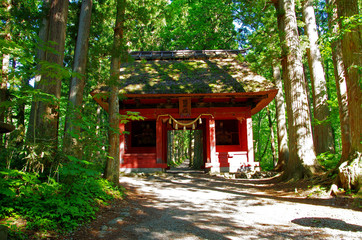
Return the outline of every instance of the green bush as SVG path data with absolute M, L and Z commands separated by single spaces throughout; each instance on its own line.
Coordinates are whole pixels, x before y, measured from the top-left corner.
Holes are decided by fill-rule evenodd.
M 9 220 L 7 224 L 10 228 L 10 232 L 29 230 L 42 232 L 43 231 L 53 231 L 57 229 L 60 231 L 68 231 L 74 229 L 82 223 L 89 221 L 94 218 L 100 204 L 105 203 L 115 197 L 121 197 L 123 193 L 123 189 L 119 187 L 115 187 L 110 183 L 101 177 L 100 173 L 94 170 L 91 163 L 71 157 L 69 157 L 69 162 L 60 167 L 58 174 L 59 181 L 49 177 L 45 183 L 41 181 L 38 174 L 6 169 L 0 169 L 0 219 L 22 219 L 26 221 L 26 225 L 24 229 L 16 229 Z
M 340 159 L 341 155 L 337 153 L 334 154 L 329 152 L 325 152 L 327 153 L 322 153 L 317 156 L 317 158 L 321 166 L 323 166 L 326 170 L 330 170 L 335 168 L 337 165 Z

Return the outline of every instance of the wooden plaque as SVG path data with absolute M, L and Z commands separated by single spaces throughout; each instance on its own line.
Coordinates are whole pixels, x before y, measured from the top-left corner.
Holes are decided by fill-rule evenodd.
M 191 98 L 187 97 L 180 97 L 179 100 L 179 111 L 180 117 L 187 117 L 191 116 Z

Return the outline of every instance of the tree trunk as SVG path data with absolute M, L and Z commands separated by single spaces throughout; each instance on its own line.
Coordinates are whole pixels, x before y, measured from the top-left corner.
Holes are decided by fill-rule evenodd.
M 309 85 L 309 79 L 307 75 L 307 69 L 306 64 L 303 64 L 303 70 L 305 83 L 305 87 L 307 96 L 308 104 L 308 108 L 310 113 L 312 112 L 312 108 L 313 102 L 311 95 L 311 91 Z M 314 135 L 313 129 L 313 125 L 312 128 L 312 135 Z M 311 114 L 311 118 L 312 120 L 310 121 L 313 121 L 313 117 Z
M 351 148 L 347 163 L 341 165 L 339 176 L 345 189 L 354 189 L 362 191 L 362 145 L 361 141 L 362 131 L 362 94 L 360 82 L 361 78 L 361 72 L 360 68 L 362 64 L 361 51 L 362 51 L 361 38 L 361 26 L 357 24 L 351 25 L 349 30 L 343 33 L 341 42 L 343 59 L 345 71 L 348 99 L 349 121 L 351 132 Z M 340 21 L 340 29 L 344 30 L 345 18 L 349 18 L 353 16 L 358 16 L 359 12 L 358 0 L 341 0 L 337 2 L 338 14 Z
M 275 170 L 280 171 L 284 171 L 289 159 L 288 135 L 287 131 L 287 127 L 285 113 L 286 115 L 285 106 L 285 102 L 283 92 L 283 85 L 282 80 L 287 78 L 286 46 L 283 44 L 281 44 L 281 51 L 282 79 L 280 75 L 280 69 L 275 62 L 273 69 L 273 75 L 276 86 L 279 90 L 276 96 L 276 110 L 278 138 L 278 146 L 279 158 L 278 163 Z M 285 39 L 284 28 L 285 30 L 285 24 L 283 19 L 285 14 L 279 3 L 275 0 L 274 4 L 277 12 L 277 19 L 279 34 L 280 42 L 284 43 Z M 289 93 L 285 93 L 286 95 Z
M 37 65 L 38 73 L 35 77 L 35 88 L 37 88 L 37 84 L 40 82 L 42 75 L 42 65 L 41 61 L 46 61 L 46 49 L 45 51 L 49 38 L 49 25 L 50 21 L 49 16 L 49 12 L 45 12 L 47 13 L 43 13 L 43 17 L 41 25 L 39 31 L 39 36 L 40 42 L 37 44 L 39 44 L 39 48 L 37 50 L 37 59 L 38 63 Z M 43 0 L 43 9 L 48 10 L 46 9 L 50 9 L 50 4 L 51 0 Z
M 346 80 L 345 75 L 344 64 L 342 59 L 342 55 L 341 42 L 338 40 L 336 40 L 331 43 L 332 51 L 332 56 L 334 67 L 334 72 L 335 78 L 339 109 L 340 120 L 341 132 L 342 152 L 341 157 L 340 164 L 347 160 L 350 150 L 351 146 L 351 142 L 348 107 L 348 101 Z M 338 22 L 338 18 L 336 4 L 336 0 L 329 0 L 328 2 L 329 8 L 328 15 L 329 21 L 329 27 L 331 30 L 333 36 L 337 36 L 339 32 Z
M 290 157 L 286 168 L 285 177 L 290 178 L 299 179 L 305 177 L 309 177 L 316 173 L 318 168 L 318 164 L 314 150 L 313 140 L 311 126 L 310 116 L 303 72 L 303 68 L 301 51 L 299 47 L 299 42 L 294 0 L 280 0 L 275 2 L 278 15 L 282 14 L 280 19 L 284 22 L 285 30 L 284 32 L 286 41 L 281 43 L 285 45 L 286 51 L 284 52 L 286 59 L 286 71 L 287 79 L 284 79 L 284 83 L 286 90 L 286 98 L 288 118 L 289 134 Z
M 1 70 L 0 89 L 0 122 L 5 122 L 6 111 L 6 107 L 2 106 L 1 105 L 3 103 L 8 100 L 8 92 L 7 88 L 8 78 L 8 74 L 10 63 L 10 55 L 8 54 L 2 54 L 1 56 L 0 54 L 1 66 Z M 6 41 L 10 41 L 9 24 L 9 18 L 5 23 L 5 27 L 4 31 L 5 31 L 4 37 Z M 11 1 L 7 0 L 6 5 L 6 11 L 9 12 L 11 8 Z M 3 135 L 1 132 L 0 134 L 0 147 L 4 145 L 3 139 Z
M 89 35 L 91 23 L 91 16 L 93 0 L 83 0 L 80 13 L 77 40 L 75 51 L 73 71 L 78 76 L 73 76 L 71 80 L 70 88 L 69 93 L 69 103 L 66 121 L 65 126 L 64 151 L 79 158 L 83 157 L 82 156 L 82 148 L 78 140 L 69 133 L 72 132 L 73 136 L 80 136 L 80 127 L 78 122 L 81 118 L 81 108 L 83 99 L 83 95 L 85 83 L 85 76 L 87 60 Z
M 350 115 L 351 139 L 351 148 L 352 152 L 357 151 L 362 152 L 361 136 L 362 132 L 362 107 L 361 109 L 362 101 L 362 95 L 360 83 L 361 77 L 361 72 L 358 68 L 362 66 L 361 49 L 361 26 L 356 24 L 353 28 L 343 34 L 341 44 L 342 42 L 342 48 L 343 60 L 345 68 L 347 88 L 349 104 L 348 107 Z M 358 16 L 359 12 L 358 0 L 338 1 L 337 0 L 338 12 L 339 17 L 350 17 L 355 15 Z
M 8 92 L 7 87 L 8 77 L 8 73 L 10 56 L 11 55 L 5 54 L 1 56 L 1 74 L 0 91 L 0 122 L 5 122 L 6 111 L 6 107 L 2 106 L 1 105 L 2 104 L 6 101 L 8 100 Z M 0 133 L 0 147 L 3 146 L 3 135 L 4 134 Z
M 109 121 L 110 125 L 109 136 L 109 156 L 107 160 L 107 164 L 105 174 L 106 179 L 113 182 L 117 184 L 119 183 L 120 159 L 120 151 L 119 147 L 120 141 L 119 134 L 120 134 L 118 113 L 119 115 L 119 100 L 118 96 L 119 92 L 119 87 L 120 67 L 122 55 L 122 49 L 124 49 L 123 36 L 123 31 L 125 18 L 125 14 L 126 0 L 117 0 L 117 11 L 116 22 L 114 30 L 114 39 L 112 53 L 111 64 L 110 85 L 109 108 Z
M 38 36 L 39 36 L 40 42 L 38 43 L 39 47 L 37 50 L 37 54 L 36 58 L 37 62 L 37 68 L 38 72 L 36 74 L 34 78 L 34 85 L 35 89 L 41 89 L 37 86 L 41 80 L 42 65 L 45 60 L 46 53 L 44 49 L 47 42 L 48 42 L 49 20 L 49 13 L 42 13 L 43 15 L 42 23 L 41 23 Z M 28 126 L 27 131 L 26 139 L 28 143 L 35 144 L 36 126 L 36 122 L 35 115 L 38 110 L 38 102 L 34 99 L 37 97 L 33 96 L 33 100 L 30 113 Z M 43 9 L 47 9 L 50 8 L 50 0 L 43 0 Z
M 35 87 L 48 95 L 45 101 L 36 101 L 32 106 L 31 113 L 33 117 L 29 123 L 28 136 L 29 141 L 36 143 L 41 143 L 47 146 L 47 150 L 52 153 L 56 151 L 58 144 L 59 104 L 57 99 L 60 99 L 62 74 L 55 68 L 41 72 L 41 78 Z M 69 1 L 65 0 L 52 0 L 50 5 L 49 24 L 47 36 L 48 36 L 49 46 L 54 51 L 45 51 L 45 61 L 63 67 L 64 52 L 68 7 Z
M 275 141 L 273 125 L 271 117 L 270 109 L 267 107 L 268 122 L 269 122 L 270 133 L 271 149 L 273 161 L 273 167 L 275 167 L 277 163 L 277 161 L 275 146 Z
M 283 86 L 279 66 L 275 65 L 273 67 L 273 76 L 274 82 L 276 86 L 279 90 L 275 98 L 276 111 L 277 125 L 278 149 L 278 161 L 276 167 L 275 165 L 275 170 L 279 171 L 283 170 L 285 165 L 288 161 L 289 153 L 288 141 L 287 132 L 285 112 L 285 107 L 283 91 Z
M 309 47 L 307 51 L 308 60 L 312 84 L 314 123 L 315 121 L 314 130 L 314 140 L 316 155 L 326 152 L 334 152 L 334 143 L 332 127 L 329 121 L 330 113 L 329 107 L 327 102 L 328 98 L 327 86 L 325 78 L 324 70 L 322 65 L 321 56 L 318 44 L 318 35 L 313 4 L 313 0 L 305 0 L 303 3 L 303 17 L 305 22 L 305 26 L 304 28 L 309 40 Z

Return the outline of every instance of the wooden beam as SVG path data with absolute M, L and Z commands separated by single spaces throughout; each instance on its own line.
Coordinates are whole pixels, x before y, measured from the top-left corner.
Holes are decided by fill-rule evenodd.
M 162 117 L 160 117 L 156 122 L 156 163 L 163 163 L 163 129 L 162 125 L 163 125 Z
M 205 167 L 210 168 L 211 173 L 212 172 L 220 172 L 220 164 L 217 157 L 216 152 L 216 137 L 215 124 L 215 120 L 213 117 L 211 117 L 204 119 L 204 122 L 206 119 L 206 151 L 207 160 L 205 166 Z
M 274 90 L 255 92 L 248 92 L 226 93 L 199 93 L 195 94 L 193 93 L 171 94 L 146 94 L 148 93 L 142 94 L 123 94 L 128 98 L 148 98 L 153 99 L 164 98 L 162 99 L 169 98 L 174 98 L 185 97 L 185 96 L 193 98 L 217 98 L 222 97 L 220 98 L 231 97 L 253 98 L 259 98 L 269 94 L 269 93 L 275 91 L 279 91 L 276 89 L 272 89 Z
M 193 108 L 201 107 L 242 107 L 247 105 L 242 105 L 241 99 L 249 98 L 251 105 L 251 111 L 253 115 L 269 104 L 278 92 L 278 89 L 272 89 L 272 90 L 257 92 L 222 93 L 193 94 L 125 94 L 126 99 L 140 99 L 138 100 L 150 99 L 153 104 L 146 104 L 141 101 L 139 107 L 134 107 L 135 104 L 127 104 L 123 101 L 120 102 L 120 109 L 125 109 L 158 108 L 162 109 L 179 108 L 176 100 L 180 97 L 191 97 L 192 99 Z M 94 90 L 90 93 L 98 103 L 108 112 L 107 95 L 107 91 Z M 220 98 L 227 98 L 229 104 L 217 103 L 209 103 L 211 99 L 220 100 Z M 167 104 L 157 104 L 153 101 L 157 99 L 167 99 Z M 209 102 L 205 102 L 207 98 Z M 235 102 L 233 105 L 233 100 Z
M 246 120 L 247 135 L 247 139 L 248 157 L 248 163 L 252 164 L 253 162 L 254 164 L 254 156 L 253 139 L 253 133 L 252 122 L 252 118 L 250 117 L 249 116 Z
M 223 107 L 245 107 L 252 106 L 253 109 L 257 104 L 257 103 L 261 101 L 268 96 L 264 96 L 264 98 L 258 98 L 248 99 L 245 101 L 237 101 L 237 99 L 233 98 L 228 98 L 230 99 L 223 101 L 225 102 L 197 102 L 193 101 L 191 105 L 192 109 L 197 108 Z M 175 102 L 168 101 L 167 103 L 143 103 L 142 105 L 138 99 L 134 99 L 136 100 L 131 102 L 127 103 L 121 101 L 120 104 L 120 108 L 123 109 L 148 109 L 153 108 L 160 109 L 164 109 L 179 108 L 179 104 Z
M 209 122 L 210 140 L 210 158 L 211 162 L 213 165 L 214 168 L 217 163 L 218 163 L 216 153 L 216 138 L 215 123 L 215 119 L 213 118 L 209 118 Z

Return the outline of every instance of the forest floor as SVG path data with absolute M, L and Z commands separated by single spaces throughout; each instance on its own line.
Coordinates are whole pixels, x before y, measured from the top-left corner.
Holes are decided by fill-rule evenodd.
M 117 239 L 210 239 L 355 239 L 362 239 L 362 208 L 353 204 L 353 198 L 346 196 L 331 196 L 319 188 L 309 188 L 307 183 L 277 183 L 271 179 L 232 179 L 224 177 L 198 173 L 163 173 L 165 174 L 124 176 L 120 178 L 121 184 L 127 188 L 127 196 L 100 210 L 96 220 L 69 235 L 64 239 L 104 239 L 108 240 Z

